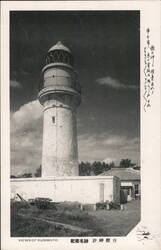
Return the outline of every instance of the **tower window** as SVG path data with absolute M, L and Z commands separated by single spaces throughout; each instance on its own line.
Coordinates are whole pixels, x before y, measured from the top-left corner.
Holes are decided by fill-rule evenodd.
M 52 122 L 55 123 L 55 116 L 52 117 Z

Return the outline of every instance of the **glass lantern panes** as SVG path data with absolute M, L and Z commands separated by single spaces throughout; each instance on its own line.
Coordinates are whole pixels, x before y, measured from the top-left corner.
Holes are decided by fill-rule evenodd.
M 53 50 L 55 51 L 50 51 L 47 56 L 46 59 L 46 64 L 55 63 L 63 63 L 73 65 L 73 59 L 71 54 L 66 51 L 58 50 Z

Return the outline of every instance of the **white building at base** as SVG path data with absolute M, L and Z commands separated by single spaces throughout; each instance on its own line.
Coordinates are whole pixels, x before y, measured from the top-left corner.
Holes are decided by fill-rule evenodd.
M 120 187 L 121 191 L 123 191 L 127 196 L 127 200 L 130 201 L 133 199 L 140 198 L 141 194 L 141 186 L 140 175 L 140 171 L 136 170 L 135 170 L 132 168 L 128 168 L 114 167 L 112 169 L 101 174 L 99 175 L 102 176 L 106 177 L 109 176 L 117 176 L 120 180 Z
M 13 199 L 17 192 L 20 195 L 26 200 L 38 197 L 49 198 L 56 202 L 65 202 L 63 201 L 79 202 L 83 204 L 95 204 L 98 202 L 111 201 L 119 203 L 120 199 L 120 183 L 119 178 L 111 176 L 106 177 L 100 176 L 79 176 L 75 177 L 71 176 L 69 177 L 60 177 L 52 178 L 54 177 L 48 178 L 50 177 L 42 178 L 32 178 L 12 179 L 11 181 L 12 197 Z

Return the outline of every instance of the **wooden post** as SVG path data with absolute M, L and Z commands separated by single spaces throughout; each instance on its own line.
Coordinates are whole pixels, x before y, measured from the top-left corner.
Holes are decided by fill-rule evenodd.
M 110 210 L 110 206 L 108 202 L 106 205 L 106 209 L 109 210 Z
M 122 203 L 120 206 L 120 210 L 124 210 L 124 205 Z
M 83 206 L 84 205 L 80 204 L 80 210 L 83 211 Z
M 93 210 L 96 211 L 96 204 L 93 204 Z

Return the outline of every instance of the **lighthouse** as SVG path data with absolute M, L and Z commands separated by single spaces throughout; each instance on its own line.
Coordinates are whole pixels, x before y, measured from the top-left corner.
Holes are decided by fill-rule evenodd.
M 120 181 L 118 177 L 112 176 L 78 176 L 78 159 L 77 136 L 77 132 L 76 115 L 77 109 L 81 101 L 81 89 L 78 81 L 76 72 L 74 71 L 73 58 L 71 51 L 59 41 L 58 43 L 50 48 L 45 58 L 46 62 L 42 70 L 43 80 L 41 83 L 38 95 L 39 102 L 43 107 L 43 136 L 42 159 L 42 173 L 41 177 L 31 178 L 19 178 L 11 179 L 11 193 L 12 197 L 16 197 L 18 192 L 24 199 L 34 199 L 38 197 L 50 198 L 53 202 L 78 202 L 82 204 L 93 204 L 95 210 L 96 203 L 107 201 L 109 201 L 118 203 L 120 199 Z
M 73 57 L 70 49 L 63 45 L 63 43 L 59 41 L 57 44 L 50 48 L 46 56 L 46 65 L 42 68 L 43 79 L 38 96 L 39 101 L 43 107 L 43 136 L 42 159 L 42 177 L 76 176 L 78 176 L 78 157 L 77 134 L 77 122 L 76 118 L 77 108 L 81 101 L 81 90 L 80 85 L 77 79 L 77 75 L 73 67 Z

